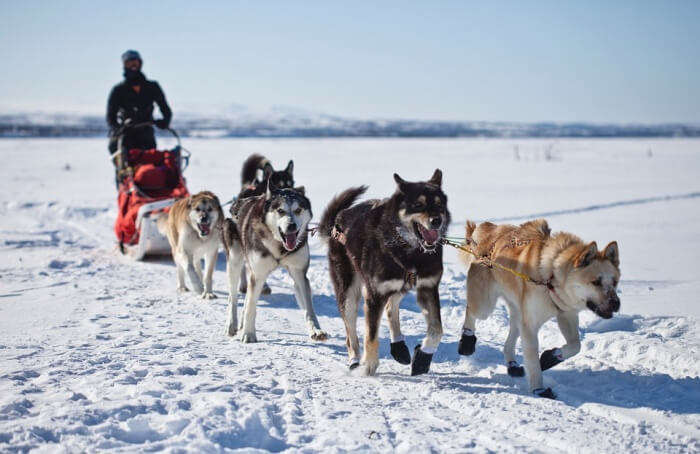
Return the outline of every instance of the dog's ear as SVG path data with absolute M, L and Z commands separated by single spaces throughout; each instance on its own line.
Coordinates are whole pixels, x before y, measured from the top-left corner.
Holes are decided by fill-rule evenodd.
M 400 177 L 396 172 L 393 176 L 400 192 L 405 192 L 405 189 L 407 182 Z
M 590 242 L 586 247 L 577 257 L 574 263 L 575 267 L 580 268 L 588 266 L 593 260 L 597 256 L 598 250 L 596 242 Z
M 609 260 L 615 267 L 619 267 L 619 251 L 618 246 L 616 241 L 611 241 L 605 248 L 602 253 L 603 257 Z
M 191 209 L 192 207 L 192 196 L 188 196 L 186 199 L 186 205 L 188 209 Z
M 473 232 L 475 231 L 476 227 L 476 223 L 472 221 L 468 220 L 466 221 L 465 230 L 465 237 L 468 239 L 472 239 Z
M 293 176 L 293 172 L 294 166 L 293 160 L 290 160 L 285 170 L 290 176 Z
M 298 186 L 300 187 L 295 187 L 294 190 L 299 193 L 303 195 L 305 195 L 305 187 L 303 186 Z
M 270 200 L 272 197 L 273 183 L 272 185 L 271 178 L 268 177 L 267 180 L 266 187 L 265 200 Z
M 269 177 L 274 171 L 273 167 L 269 161 L 266 161 L 263 167 L 263 181 L 267 181 Z
M 427 182 L 433 184 L 439 187 L 441 187 L 442 179 L 442 172 L 440 169 L 436 169 L 430 180 Z

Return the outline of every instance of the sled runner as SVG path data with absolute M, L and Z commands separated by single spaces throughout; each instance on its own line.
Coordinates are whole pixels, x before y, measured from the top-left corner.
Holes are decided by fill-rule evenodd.
M 170 255 L 170 247 L 167 238 L 158 231 L 157 220 L 160 215 L 167 213 L 172 205 L 177 199 L 189 196 L 183 173 L 189 162 L 190 153 L 182 147 L 177 133 L 171 129 L 167 129 L 177 139 L 177 144 L 172 150 L 142 149 L 133 148 L 127 150 L 122 145 L 124 132 L 131 128 L 150 126 L 151 122 L 133 125 L 127 124 L 117 133 L 117 150 L 111 156 L 115 169 L 115 180 L 118 192 L 118 213 L 114 228 L 120 251 L 131 256 L 137 260 L 141 260 L 148 255 Z

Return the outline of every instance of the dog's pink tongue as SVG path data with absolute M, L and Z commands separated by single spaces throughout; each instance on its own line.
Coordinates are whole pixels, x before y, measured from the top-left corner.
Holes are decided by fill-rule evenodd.
M 209 224 L 200 224 L 199 226 L 200 230 L 203 235 L 208 235 L 210 230 L 210 228 Z
M 423 237 L 424 240 L 429 244 L 433 244 L 437 242 L 439 233 L 438 230 L 433 229 L 429 230 L 421 227 L 421 233 Z
M 285 235 L 284 241 L 286 249 L 291 250 L 296 246 L 297 236 L 297 232 L 289 234 Z

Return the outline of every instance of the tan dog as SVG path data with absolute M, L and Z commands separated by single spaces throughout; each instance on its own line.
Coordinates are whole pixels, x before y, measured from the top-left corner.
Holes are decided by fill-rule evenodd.
M 467 305 L 463 333 L 459 346 L 459 354 L 469 355 L 474 352 L 476 340 L 474 332 L 476 319 L 486 319 L 492 312 L 499 297 L 504 299 L 509 310 L 510 331 L 503 349 L 510 376 L 523 376 L 525 371 L 515 360 L 515 342 L 522 335 L 523 356 L 531 390 L 541 397 L 556 398 L 551 388 L 543 389 L 542 372 L 579 352 L 578 313 L 587 308 L 606 320 L 619 310 L 620 302 L 616 290 L 620 275 L 618 245 L 612 241 L 600 253 L 595 242 L 586 244 L 576 236 L 562 231 L 551 235 L 546 220 L 535 220 L 517 226 L 482 223 L 478 227 L 472 222 L 467 221 L 466 234 L 468 242 L 479 257 L 486 257 L 494 262 L 528 276 L 540 284 L 527 282 L 514 274 L 494 267 L 490 268 L 470 254 L 461 251 L 461 257 L 468 268 L 467 291 Z M 555 316 L 566 343 L 563 347 L 545 351 L 538 360 L 538 332 L 543 323 Z
M 158 221 L 158 227 L 161 232 L 167 235 L 177 270 L 177 290 L 183 292 L 189 290 L 185 285 L 185 274 L 189 278 L 191 289 L 205 299 L 212 299 L 217 297 L 212 291 L 212 277 L 221 240 L 221 227 L 224 217 L 219 200 L 216 195 L 208 191 L 202 191 L 197 194 L 177 201 L 171 208 L 167 217 L 163 216 Z M 205 259 L 205 273 L 202 277 L 202 259 Z

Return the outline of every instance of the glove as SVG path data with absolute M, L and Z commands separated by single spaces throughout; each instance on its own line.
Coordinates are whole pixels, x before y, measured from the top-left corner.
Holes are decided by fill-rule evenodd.
M 166 129 L 169 127 L 169 123 L 164 119 L 159 119 L 161 120 L 157 120 L 153 123 L 160 129 Z

